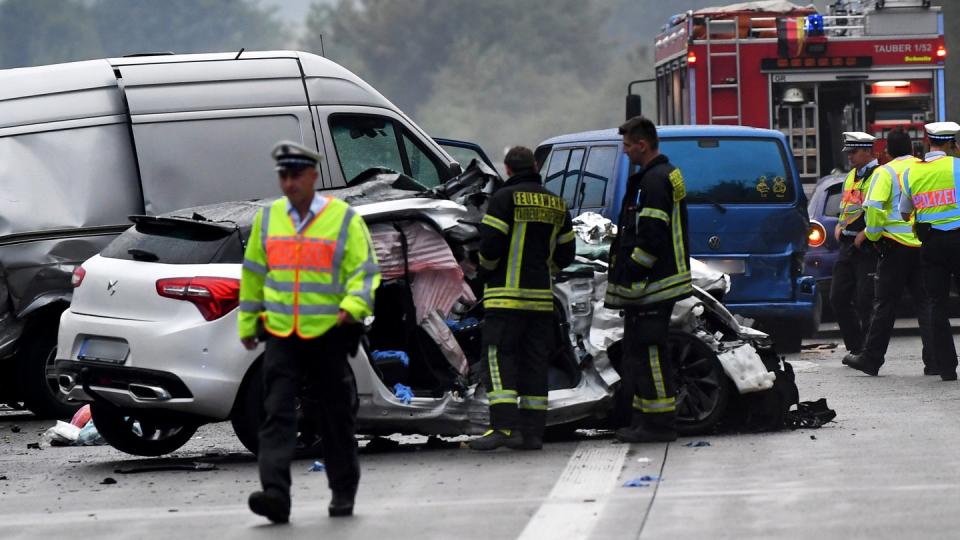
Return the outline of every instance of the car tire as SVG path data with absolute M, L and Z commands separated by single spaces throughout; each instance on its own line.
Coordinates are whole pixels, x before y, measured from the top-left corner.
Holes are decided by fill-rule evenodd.
M 671 363 L 675 370 L 675 384 L 677 391 L 677 430 L 682 436 L 710 432 L 719 424 L 725 413 L 734 388 L 713 350 L 696 336 L 677 330 L 671 330 L 668 339 Z M 613 407 L 607 418 L 606 427 L 613 429 L 629 425 L 633 416 L 632 397 L 624 391 L 626 385 L 621 383 L 614 397 Z M 623 376 L 622 363 L 622 341 L 608 347 L 608 354 L 615 369 Z
M 246 375 L 237 396 L 230 419 L 235 433 L 243 446 L 256 456 L 259 446 L 259 431 L 264 415 L 263 407 L 262 358 L 256 361 Z M 294 457 L 298 459 L 323 457 L 322 441 L 318 434 L 314 434 L 306 430 L 300 430 Z M 301 416 L 298 405 L 298 417 Z M 300 423 L 304 424 L 301 417 Z
M 107 443 L 116 449 L 132 455 L 153 457 L 173 453 L 189 441 L 198 429 L 198 424 L 172 420 L 157 420 L 161 415 L 143 415 L 142 411 L 122 409 L 98 400 L 91 405 L 91 415 L 94 426 Z
M 725 414 L 733 388 L 732 382 L 726 375 L 716 354 L 710 347 L 697 337 L 688 333 L 677 331 L 671 331 L 669 337 L 670 358 L 675 370 L 675 382 L 677 390 L 677 432 L 682 435 L 691 435 L 711 432 L 719 423 Z
M 60 391 L 54 366 L 56 359 L 58 332 L 58 319 L 53 316 L 48 316 L 36 322 L 21 338 L 22 348 L 16 356 L 18 383 L 25 406 L 40 419 L 70 419 L 81 405 L 66 401 L 65 395 Z

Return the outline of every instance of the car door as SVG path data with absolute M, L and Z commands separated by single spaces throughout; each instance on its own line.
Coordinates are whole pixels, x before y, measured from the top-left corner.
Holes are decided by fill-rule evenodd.
M 496 170 L 496 167 L 484 151 L 478 144 L 470 142 L 443 138 L 433 138 L 439 145 L 465 169 L 473 159 L 477 159 L 488 165 L 492 169 Z

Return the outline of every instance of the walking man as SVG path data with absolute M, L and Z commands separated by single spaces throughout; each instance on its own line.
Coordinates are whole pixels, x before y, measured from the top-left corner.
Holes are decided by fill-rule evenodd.
M 360 475 L 354 431 L 356 404 L 355 385 L 347 357 L 356 352 L 362 332 L 361 320 L 372 313 L 373 295 L 381 280 L 366 222 L 343 201 L 316 193 L 318 154 L 299 144 L 286 141 L 278 143 L 272 151 L 283 196 L 257 213 L 245 252 L 240 293 L 239 336 L 246 349 L 254 350 L 259 320 L 268 334 L 263 365 L 264 415 L 259 435 L 258 463 L 263 490 L 249 495 L 250 510 L 276 523 L 288 522 L 290 509 L 290 464 L 294 454 L 298 430 L 295 402 L 300 388 L 305 387 L 304 418 L 317 424 L 317 432 L 322 436 L 327 476 L 332 495 L 329 516 L 351 516 Z
M 946 154 L 955 147 L 955 137 L 960 128 L 956 122 L 938 122 L 925 125 L 930 150 L 922 161 L 910 166 L 903 174 L 903 195 L 898 206 L 904 221 L 915 215 L 917 237 L 921 242 L 922 275 L 925 288 L 931 302 L 932 334 L 936 367 L 943 381 L 957 381 L 957 355 L 948 316 L 949 297 L 951 278 L 960 276 L 960 206 L 957 199 L 959 187 L 957 179 L 960 175 L 960 160 Z
M 564 200 L 544 188 L 531 150 L 520 146 L 509 149 L 504 162 L 509 179 L 492 197 L 480 227 L 481 243 L 479 258 L 481 273 L 485 277 L 483 347 L 487 359 L 484 382 L 490 406 L 490 429 L 481 437 L 470 442 L 470 449 L 485 451 L 503 447 L 533 450 L 541 448 L 546 419 L 548 386 L 547 371 L 550 353 L 555 349 L 558 329 L 554 318 L 553 275 L 574 261 L 575 253 L 575 238 L 571 219 Z
M 685 187 L 681 171 L 672 165 L 667 157 L 659 153 L 659 141 L 655 125 L 645 117 L 634 117 L 619 127 L 625 153 L 632 163 L 642 168 L 629 178 L 618 221 L 618 233 L 611 247 L 611 261 L 605 303 L 608 308 L 625 310 L 623 351 L 624 383 L 633 395 L 633 418 L 630 426 L 618 430 L 615 437 L 624 442 L 676 441 L 676 392 L 673 368 L 667 347 L 670 316 L 675 302 L 692 294 Z
M 848 353 L 844 358 L 845 363 L 861 352 L 871 319 L 874 287 L 873 278 L 877 265 L 877 254 L 873 246 L 866 242 L 866 225 L 863 205 L 872 174 L 879 164 L 873 153 L 874 136 L 861 132 L 843 132 L 844 144 L 843 149 L 853 166 L 844 183 L 839 221 L 834 233 L 840 245 L 838 257 L 834 265 L 830 291 L 830 299 L 844 343 Z
M 866 237 L 878 247 L 879 259 L 876 270 L 874 311 L 861 354 L 843 360 L 844 364 L 871 375 L 877 375 L 887 349 L 896 317 L 896 311 L 904 289 L 908 289 L 915 305 L 923 348 L 924 375 L 935 375 L 939 373 L 933 359 L 934 347 L 932 336 L 930 307 L 919 270 L 921 265 L 920 244 L 913 231 L 912 222 L 902 220 L 899 209 L 901 193 L 901 177 L 919 160 L 912 155 L 912 140 L 906 132 L 898 128 L 887 135 L 887 151 L 893 159 L 874 172 L 864 205 L 866 214 Z

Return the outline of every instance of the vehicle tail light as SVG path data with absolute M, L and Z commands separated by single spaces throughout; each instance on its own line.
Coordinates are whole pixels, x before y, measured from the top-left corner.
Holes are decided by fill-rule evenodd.
M 79 287 L 82 283 L 86 273 L 85 269 L 81 266 L 77 266 L 74 270 L 71 277 L 71 284 L 73 288 Z
M 811 221 L 808 233 L 808 245 L 811 247 L 818 247 L 824 244 L 826 240 L 826 231 L 822 224 L 816 221 Z
M 159 295 L 163 297 L 188 301 L 194 304 L 208 322 L 222 317 L 234 309 L 239 305 L 239 298 L 240 280 L 231 278 L 211 277 L 193 277 L 191 278 L 173 278 L 161 279 L 156 282 L 156 288 Z
M 937 50 L 936 53 L 937 58 L 941 59 L 945 59 L 947 55 L 947 51 L 945 47 L 943 45 L 939 45 Z
M 696 64 L 697 60 L 696 53 L 692 51 L 688 53 L 687 60 L 688 64 Z

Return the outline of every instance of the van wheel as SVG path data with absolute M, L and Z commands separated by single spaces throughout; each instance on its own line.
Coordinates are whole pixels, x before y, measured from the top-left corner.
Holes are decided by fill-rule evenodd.
M 259 430 L 264 414 L 263 408 L 262 363 L 262 358 L 256 361 L 243 381 L 232 412 L 230 420 L 236 435 L 245 448 L 255 455 L 258 453 L 259 441 Z M 321 436 L 308 427 L 313 423 L 305 421 L 299 398 L 297 404 L 298 423 L 300 427 L 294 457 L 297 459 L 323 457 Z
M 98 401 L 91 404 L 91 415 L 93 423 L 100 435 L 113 447 L 128 454 L 151 457 L 164 455 L 176 451 L 189 441 L 198 429 L 199 425 L 175 420 L 160 420 L 160 415 L 143 416 L 142 411 L 124 410 L 104 402 Z
M 17 367 L 18 381 L 26 407 L 38 417 L 48 419 L 70 419 L 81 405 L 66 401 L 66 396 L 60 392 L 55 366 L 57 351 L 58 318 L 49 317 L 39 321 L 21 337 L 23 347 L 17 356 Z
M 677 407 L 677 430 L 682 436 L 709 432 L 719 423 L 725 413 L 732 391 L 732 382 L 727 377 L 719 360 L 713 350 L 694 335 L 671 330 L 669 338 L 670 358 L 676 369 Z

